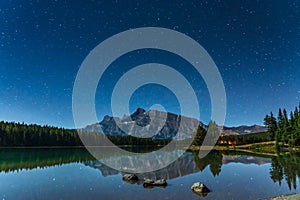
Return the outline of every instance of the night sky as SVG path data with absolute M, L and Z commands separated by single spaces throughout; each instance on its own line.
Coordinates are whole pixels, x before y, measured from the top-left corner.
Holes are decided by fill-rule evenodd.
M 164 27 L 184 33 L 200 43 L 208 52 L 218 67 L 223 79 L 227 96 L 227 114 L 225 126 L 262 124 L 265 115 L 282 107 L 292 110 L 300 102 L 300 1 L 294 1 L 185 1 L 169 1 L 173 3 L 157 1 L 83 1 L 76 3 L 72 1 L 8 1 L 0 1 L 0 120 L 53 125 L 74 128 L 72 113 L 72 96 L 73 84 L 80 65 L 92 49 L 110 36 L 129 29 L 141 27 Z M 190 82 L 196 92 L 200 104 L 201 121 L 208 122 L 210 118 L 210 99 L 205 83 L 188 62 L 176 55 L 159 50 L 146 49 L 132 52 L 120 57 L 111 65 L 100 81 L 98 87 L 104 88 L 106 92 L 96 93 L 96 109 L 99 121 L 107 114 L 111 115 L 110 104 L 110 96 L 115 83 L 127 71 L 135 66 L 150 62 L 155 62 L 169 65 L 183 74 Z M 148 108 L 157 103 L 162 104 L 168 112 L 180 113 L 179 105 L 173 93 L 166 88 L 156 85 L 146 85 L 135 92 L 130 101 L 130 110 L 133 111 L 138 107 Z

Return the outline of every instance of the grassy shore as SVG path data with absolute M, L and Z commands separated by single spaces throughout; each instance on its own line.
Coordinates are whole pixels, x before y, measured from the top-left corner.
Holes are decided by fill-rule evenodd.
M 234 145 L 226 146 L 222 146 L 218 145 L 211 147 L 213 146 L 195 146 L 193 145 L 188 148 L 190 150 L 194 150 L 192 151 L 199 150 L 212 150 L 210 149 L 219 150 L 229 150 L 247 152 L 253 152 L 259 154 L 272 156 L 276 156 L 278 155 L 278 151 L 276 151 L 275 145 L 275 141 L 270 141 L 268 142 L 264 142 L 247 144 L 243 145 L 238 145 L 232 146 Z M 279 155 L 280 154 L 287 153 L 292 151 L 295 152 L 300 152 L 300 147 L 289 148 L 288 146 L 281 147 Z
M 276 197 L 269 199 L 272 200 L 299 200 L 300 198 L 300 194 L 291 194 L 293 195 L 288 195 Z

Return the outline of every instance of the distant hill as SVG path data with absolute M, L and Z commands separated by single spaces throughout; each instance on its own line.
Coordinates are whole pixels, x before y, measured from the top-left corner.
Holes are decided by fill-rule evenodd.
M 105 116 L 101 122 L 86 126 L 82 131 L 89 132 L 102 132 L 105 134 L 116 136 L 124 136 L 129 135 L 136 136 L 151 137 L 155 139 L 180 139 L 191 138 L 196 129 L 199 125 L 207 129 L 207 125 L 203 124 L 203 123 L 196 119 L 183 116 L 172 113 L 154 110 L 147 111 L 139 107 L 136 111 L 129 116 L 125 115 L 121 118 L 117 117 Z M 234 134 L 236 135 L 254 133 L 267 131 L 265 127 L 256 125 L 252 125 L 254 126 L 224 127 L 222 133 L 229 134 Z
M 232 127 L 228 127 L 224 126 L 222 132 L 226 134 L 239 135 L 247 134 L 251 133 L 266 132 L 267 130 L 267 128 L 263 126 L 255 125 L 250 126 L 242 125 L 243 126 Z

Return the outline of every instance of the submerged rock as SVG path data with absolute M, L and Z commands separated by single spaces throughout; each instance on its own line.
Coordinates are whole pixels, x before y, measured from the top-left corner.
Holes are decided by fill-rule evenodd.
M 127 182 L 133 184 L 137 182 L 138 181 L 138 177 L 134 174 L 124 174 L 122 179 Z
M 197 194 L 201 196 L 205 196 L 210 192 L 209 188 L 202 183 L 198 182 L 194 183 L 191 187 L 191 190 Z
M 165 179 L 158 180 L 154 180 L 156 181 L 150 179 L 146 179 L 145 181 L 144 179 L 143 186 L 146 187 L 151 187 L 149 188 L 154 187 L 166 187 L 167 185 L 167 183 Z

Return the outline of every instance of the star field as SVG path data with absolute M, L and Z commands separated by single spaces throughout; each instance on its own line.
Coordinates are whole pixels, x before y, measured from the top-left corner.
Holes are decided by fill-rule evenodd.
M 226 125 L 257 124 L 262 124 L 264 115 L 281 107 L 291 110 L 300 100 L 300 3 L 296 1 L 189 1 L 185 2 L 179 1 L 57 1 L 40 1 L 0 1 L 0 120 L 45 124 L 68 127 L 74 127 L 72 115 L 72 88 L 78 70 L 83 60 L 94 47 L 109 37 L 123 31 L 139 27 L 164 27 L 184 33 L 194 39 L 206 49 L 218 67 L 223 79 L 227 95 L 227 112 Z M 166 64 L 173 67 L 186 76 L 191 83 L 197 94 L 200 104 L 201 120 L 207 123 L 210 118 L 210 101 L 208 92 L 204 82 L 195 72 L 189 64 L 182 59 L 165 52 L 150 50 L 142 50 L 130 53 L 115 61 L 105 75 L 98 87 L 103 88 L 107 91 L 96 95 L 96 108 L 99 121 L 105 115 L 110 113 L 110 93 L 119 77 L 132 67 L 147 62 L 157 62 Z M 132 98 L 130 108 L 143 107 L 147 109 L 158 101 L 170 112 L 179 112 L 177 100 L 172 93 L 165 88 L 154 86 L 146 86 L 137 90 Z

